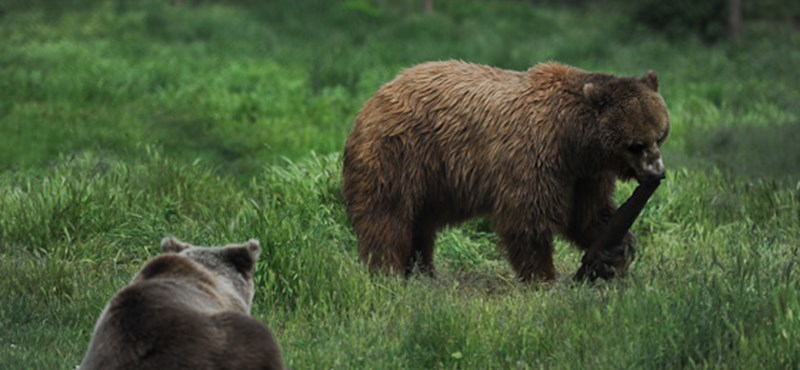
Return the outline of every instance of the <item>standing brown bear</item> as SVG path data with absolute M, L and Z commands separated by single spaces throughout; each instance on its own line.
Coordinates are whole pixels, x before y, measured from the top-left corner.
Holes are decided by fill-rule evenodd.
M 344 150 L 343 193 L 348 214 L 359 239 L 361 260 L 372 268 L 407 275 L 416 267 L 433 276 L 433 249 L 437 230 L 479 215 L 488 215 L 520 280 L 553 280 L 556 276 L 553 260 L 553 237 L 559 232 L 584 251 L 589 249 L 617 208 L 613 200 L 616 180 L 658 181 L 666 174 L 659 149 L 668 135 L 669 121 L 665 102 L 659 94 L 656 73 L 650 72 L 640 78 L 593 73 L 555 63 L 540 64 L 523 73 L 457 61 L 428 62 L 411 68 L 379 89 L 359 113 Z M 623 274 L 633 257 L 633 235 L 626 233 L 623 244 L 595 254 L 600 261 L 585 261 Z

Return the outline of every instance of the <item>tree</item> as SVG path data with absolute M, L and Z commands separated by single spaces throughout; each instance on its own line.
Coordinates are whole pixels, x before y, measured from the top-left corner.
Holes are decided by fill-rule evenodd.
M 739 40 L 740 35 L 742 26 L 741 0 L 728 0 L 728 26 L 730 38 L 735 42 Z
M 424 0 L 424 10 L 425 14 L 431 14 L 433 11 L 433 0 Z

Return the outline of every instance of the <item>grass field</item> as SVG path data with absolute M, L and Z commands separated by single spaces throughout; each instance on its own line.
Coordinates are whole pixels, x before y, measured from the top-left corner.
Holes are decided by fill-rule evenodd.
M 746 21 L 741 42 L 706 44 L 696 39 L 670 40 L 642 29 L 615 6 L 533 7 L 527 1 L 436 1 L 436 13 L 423 15 L 416 1 L 296 1 L 182 2 L 42 1 L 0 0 L 0 369 L 72 369 L 80 362 L 102 306 L 159 248 L 158 241 L 167 233 L 203 246 L 259 238 L 265 251 L 258 266 L 253 314 L 274 330 L 291 369 L 774 368 L 800 368 L 800 41 L 800 32 L 788 22 Z M 542 61 L 556 60 L 590 70 L 632 75 L 657 70 L 673 127 L 663 152 L 670 174 L 633 228 L 639 239 L 639 254 L 628 279 L 586 287 L 568 283 L 582 256 L 564 242 L 558 240 L 556 262 L 561 277 L 556 284 L 526 286 L 516 282 L 485 220 L 475 220 L 439 235 L 436 255 L 439 279 L 370 276 L 357 261 L 356 240 L 348 224 L 340 195 L 341 148 L 362 102 L 403 68 L 422 61 L 453 58 L 520 70 Z M 624 200 L 636 184 L 621 184 L 617 199 Z

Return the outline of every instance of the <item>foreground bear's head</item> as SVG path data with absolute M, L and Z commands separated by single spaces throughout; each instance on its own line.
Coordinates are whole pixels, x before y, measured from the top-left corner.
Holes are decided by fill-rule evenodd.
M 603 149 L 615 171 L 622 179 L 635 178 L 642 183 L 665 178 L 665 167 L 661 156 L 660 147 L 666 139 L 669 131 L 669 119 L 665 103 L 658 92 L 659 85 L 655 72 L 650 72 L 641 78 L 623 78 L 602 74 L 592 74 L 583 86 L 583 94 L 590 105 L 594 107 L 598 125 L 605 134 L 600 138 L 604 143 L 598 147 Z
M 283 365 L 279 348 L 270 330 L 249 315 L 254 292 L 253 273 L 261 249 L 257 240 L 217 247 L 196 247 L 170 237 L 162 241 L 163 254 L 147 262 L 131 283 L 116 294 L 107 305 L 98 322 L 81 369 L 282 369 Z
M 217 279 L 219 284 L 224 288 L 224 292 L 232 305 L 240 305 L 243 310 L 249 313 L 254 293 L 254 288 L 252 280 L 254 267 L 261 251 L 259 241 L 251 240 L 243 244 L 233 244 L 222 247 L 198 247 L 190 245 L 172 237 L 162 239 L 162 248 L 165 253 L 173 253 L 189 259 L 203 267 Z M 160 263 L 151 263 L 139 273 L 140 277 L 147 276 L 152 273 L 163 273 L 160 269 L 164 266 L 173 266 L 167 259 Z

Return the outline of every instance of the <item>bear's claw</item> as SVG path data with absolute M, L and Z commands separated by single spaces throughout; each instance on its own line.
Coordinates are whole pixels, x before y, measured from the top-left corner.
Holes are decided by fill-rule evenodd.
M 635 248 L 630 245 L 621 244 L 595 253 L 587 252 L 582 259 L 582 264 L 573 278 L 578 281 L 586 281 L 593 282 L 599 278 L 605 280 L 609 280 L 617 276 L 624 276 L 627 272 L 628 267 L 635 257 Z

